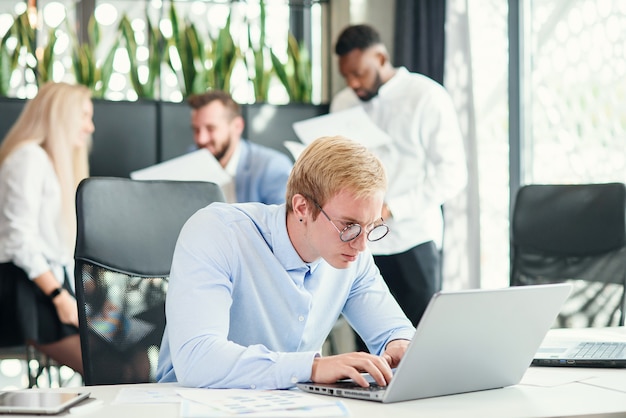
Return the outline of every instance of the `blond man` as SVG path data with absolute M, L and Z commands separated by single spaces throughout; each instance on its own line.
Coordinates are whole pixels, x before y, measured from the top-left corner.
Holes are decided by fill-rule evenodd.
M 157 375 L 161 382 L 178 382 L 185 386 L 219 388 L 249 388 L 266 389 L 287 388 L 304 381 L 328 383 L 344 378 L 352 378 L 363 387 L 369 385 L 360 372 L 367 372 L 381 385 L 387 385 L 414 332 L 413 327 L 389 292 L 367 248 L 367 242 L 384 239 L 389 229 L 380 218 L 386 189 L 386 177 L 381 161 L 357 142 L 341 137 L 319 138 L 308 146 L 296 162 L 287 183 L 286 204 L 269 206 L 257 203 L 237 204 L 213 204 L 195 214 L 182 229 L 174 255 L 166 305 L 167 327 L 164 334 Z M 361 352 L 322 357 L 318 351 L 341 313 L 372 348 L 372 354 Z

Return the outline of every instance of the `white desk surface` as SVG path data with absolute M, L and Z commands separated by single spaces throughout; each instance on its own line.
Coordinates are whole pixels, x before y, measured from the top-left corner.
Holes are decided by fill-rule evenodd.
M 472 417 L 561 417 L 565 416 L 612 417 L 626 417 L 626 369 L 598 369 L 576 368 L 530 367 L 521 384 L 505 388 L 389 404 L 357 400 L 343 400 L 352 417 Z M 163 387 L 157 384 L 140 385 L 94 386 L 84 388 L 91 392 L 91 397 L 103 401 L 102 405 L 90 410 L 85 409 L 80 415 L 85 417 L 120 418 L 132 417 L 171 418 L 180 417 L 179 404 L 112 404 L 119 390 L 126 387 L 140 388 Z M 547 338 L 571 338 L 583 336 L 598 339 L 626 341 L 626 327 L 607 329 L 577 329 L 551 330 Z M 62 388 L 53 390 L 71 391 L 77 388 Z M 72 417 L 80 409 L 64 414 Z M 615 388 L 616 381 L 619 387 Z

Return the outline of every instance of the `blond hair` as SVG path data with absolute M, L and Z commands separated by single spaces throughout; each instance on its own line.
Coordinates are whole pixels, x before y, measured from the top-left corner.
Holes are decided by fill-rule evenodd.
M 18 148 L 27 143 L 36 143 L 48 154 L 60 184 L 63 215 L 63 221 L 66 227 L 68 245 L 73 246 L 75 238 L 75 194 L 78 183 L 89 175 L 88 154 L 89 146 L 81 147 L 74 146 L 79 140 L 85 100 L 91 100 L 91 92 L 86 86 L 49 82 L 40 87 L 36 97 L 28 101 L 17 120 L 8 132 L 0 145 L 0 165 Z
M 318 138 L 309 145 L 297 159 L 292 170 L 287 183 L 286 202 L 288 212 L 293 210 L 292 199 L 296 193 L 315 200 L 321 207 L 331 198 L 342 190 L 348 190 L 357 198 L 368 197 L 380 192 L 386 192 L 387 180 L 384 168 L 379 159 L 364 146 L 353 140 L 339 136 Z M 314 205 L 313 210 L 313 218 L 317 216 L 319 211 Z

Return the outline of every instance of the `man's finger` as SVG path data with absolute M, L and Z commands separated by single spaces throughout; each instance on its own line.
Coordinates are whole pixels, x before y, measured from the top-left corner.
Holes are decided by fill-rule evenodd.
M 386 362 L 389 366 L 391 369 L 393 362 L 393 361 L 392 357 L 388 354 L 387 355 L 386 353 L 381 356 Z

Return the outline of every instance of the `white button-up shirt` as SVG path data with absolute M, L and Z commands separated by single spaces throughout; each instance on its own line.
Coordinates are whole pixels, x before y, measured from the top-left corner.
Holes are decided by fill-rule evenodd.
M 362 102 L 351 88 L 345 88 L 336 95 L 331 104 L 331 111 L 337 111 L 361 105 L 376 125 L 391 136 L 392 143 L 371 150 L 383 161 L 388 177 L 388 191 L 385 200 L 394 216 L 387 221 L 391 232 L 383 240 L 368 243 L 374 255 L 386 255 L 400 253 L 424 242 L 433 241 L 441 247 L 443 229 L 442 204 L 459 193 L 466 186 L 467 172 L 464 146 L 455 109 L 449 95 L 441 85 L 422 75 L 408 72 L 405 68 L 398 68 L 396 74 L 380 88 L 378 95 L 368 102 Z

